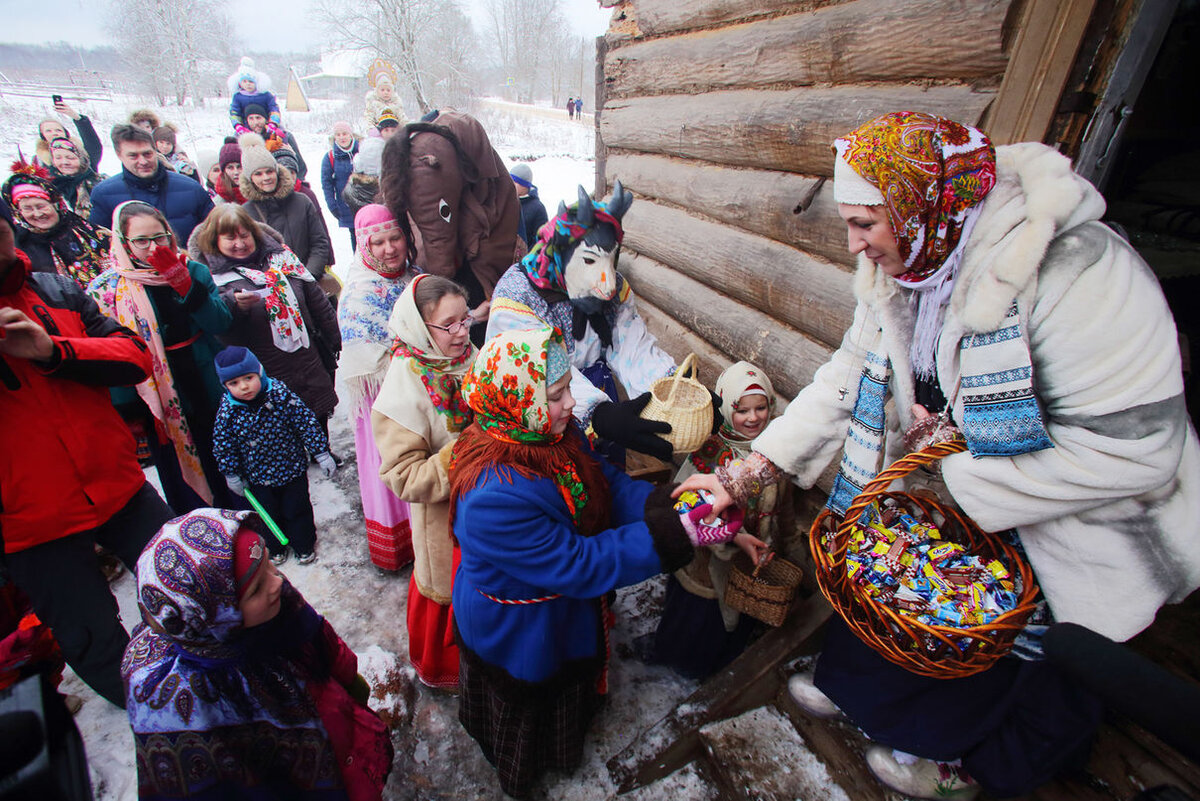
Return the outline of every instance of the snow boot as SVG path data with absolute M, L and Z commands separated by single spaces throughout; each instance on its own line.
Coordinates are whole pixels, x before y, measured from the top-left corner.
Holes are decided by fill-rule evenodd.
M 970 801 L 980 792 L 980 786 L 958 766 L 915 757 L 905 754 L 901 758 L 889 747 L 874 745 L 868 748 L 865 755 L 869 769 L 882 784 L 903 794 L 916 798 L 933 800 Z
M 788 684 L 789 693 L 798 706 L 811 716 L 823 719 L 839 719 L 845 716 L 833 701 L 816 687 L 810 673 L 797 673 L 790 677 Z

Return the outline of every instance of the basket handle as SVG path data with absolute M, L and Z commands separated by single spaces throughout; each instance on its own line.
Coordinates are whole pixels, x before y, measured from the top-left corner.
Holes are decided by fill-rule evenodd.
M 752 578 L 757 579 L 760 572 L 764 567 L 772 561 L 775 555 L 775 551 L 770 551 L 765 553 L 763 557 L 759 559 L 756 563 L 752 574 Z
M 684 374 L 689 367 L 694 367 L 695 359 L 695 353 L 690 353 L 681 363 L 675 372 L 671 386 L 671 389 L 665 403 L 666 408 L 673 407 L 678 386 Z
M 847 543 L 852 532 L 863 512 L 895 479 L 900 478 L 919 468 L 937 461 L 947 456 L 967 450 L 967 444 L 964 438 L 957 437 L 951 440 L 932 445 L 898 459 L 879 473 L 850 504 L 836 533 L 839 539 L 845 538 Z

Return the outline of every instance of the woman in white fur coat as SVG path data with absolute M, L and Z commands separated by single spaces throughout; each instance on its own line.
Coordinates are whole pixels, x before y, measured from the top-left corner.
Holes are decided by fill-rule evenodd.
M 986 531 L 1016 530 L 1043 591 L 1049 620 L 1074 622 L 1121 641 L 1149 626 L 1161 604 L 1179 601 L 1200 584 L 1200 448 L 1185 408 L 1176 329 L 1156 278 L 1132 248 L 1099 221 L 1105 201 L 1057 152 L 1036 142 L 995 148 L 980 131 L 929 115 L 899 111 L 872 121 L 836 142 L 834 193 L 859 260 L 855 318 L 838 351 L 754 445 L 754 453 L 711 476 L 695 476 L 682 487 L 704 487 L 718 494 L 717 508 L 743 501 L 782 472 L 809 488 L 840 449 L 843 461 L 828 505 L 840 512 L 881 467 L 905 453 L 943 410 L 970 448 L 940 461 L 948 495 Z M 982 787 L 995 796 L 1020 795 L 1087 757 L 1101 703 L 1037 658 L 1036 638 L 1022 637 L 1020 653 L 973 677 L 942 681 L 916 676 L 882 659 L 835 620 L 813 677 L 794 676 L 790 688 L 800 704 L 822 715 L 846 714 L 877 743 L 867 754 L 868 765 L 885 784 L 916 797 L 972 797 Z

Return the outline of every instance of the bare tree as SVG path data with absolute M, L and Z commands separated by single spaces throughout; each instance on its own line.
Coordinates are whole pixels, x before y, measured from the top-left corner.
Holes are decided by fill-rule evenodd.
M 364 51 L 395 64 L 404 83 L 413 96 L 422 113 L 429 111 L 439 99 L 452 100 L 470 88 L 469 65 L 473 45 L 471 29 L 456 0 L 319 0 L 317 15 L 343 49 Z
M 144 86 L 163 103 L 171 96 L 179 106 L 190 96 L 195 96 L 201 80 L 202 66 L 215 57 L 227 55 L 232 30 L 227 12 L 228 0 L 110 0 L 107 26 L 116 41 L 124 59 L 141 77 Z
M 492 0 L 488 10 L 490 33 L 497 48 L 498 61 L 506 79 L 516 88 L 516 101 L 531 103 L 543 89 L 551 87 L 553 80 L 549 74 L 551 63 L 560 56 L 562 48 L 571 40 L 561 0 Z

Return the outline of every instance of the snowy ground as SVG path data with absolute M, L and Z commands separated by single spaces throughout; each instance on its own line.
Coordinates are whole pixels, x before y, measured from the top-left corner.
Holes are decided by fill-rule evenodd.
M 493 771 L 457 721 L 457 701 L 452 695 L 432 691 L 417 682 L 406 658 L 407 638 L 404 623 L 409 571 L 385 575 L 369 563 L 358 490 L 352 430 L 344 407 L 331 420 L 333 447 L 347 462 L 331 481 L 315 469 L 309 475 L 319 531 L 318 562 L 305 567 L 289 562 L 283 571 L 359 655 L 361 668 L 376 689 L 373 705 L 392 722 L 397 758 L 385 797 L 391 799 L 502 799 Z M 535 794 L 535 798 L 586 801 L 615 797 L 604 763 L 643 729 L 660 718 L 696 686 L 662 668 L 649 667 L 628 658 L 630 640 L 654 627 L 664 585 L 659 579 L 619 593 L 609 704 L 594 724 L 583 766 L 572 775 L 552 775 Z M 551 216 L 560 200 L 574 201 L 580 183 L 590 189 L 593 183 L 593 130 L 590 123 L 488 104 L 477 111 L 505 162 L 528 161 Z M 106 703 L 69 672 L 62 690 L 85 699 L 76 720 L 85 740 L 96 798 L 104 801 L 136 799 L 132 739 L 124 712 Z M 225 103 L 218 100 L 198 107 L 155 109 L 180 127 L 181 147 L 194 157 L 217 148 L 228 131 Z M 284 116 L 310 166 L 309 182 L 318 187 L 320 160 L 328 148 L 326 133 L 337 118 L 356 119 L 360 110 L 320 101 L 312 114 Z M 30 156 L 38 120 L 49 110 L 49 104 L 30 99 L 0 97 L 0 157 L 15 159 L 18 145 Z M 134 97 L 116 102 L 81 104 L 78 109 L 92 118 L 106 148 L 100 171 L 113 175 L 121 168 L 107 141 L 107 128 L 146 103 Z M 628 797 L 633 801 L 684 800 L 710 797 L 695 771 L 686 770 Z M 127 575 L 113 585 L 128 628 L 138 621 L 134 580 Z M 326 212 L 341 269 L 351 262 L 349 237 Z

